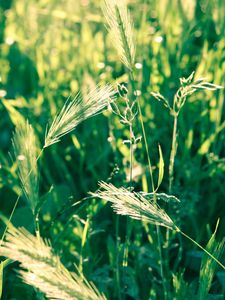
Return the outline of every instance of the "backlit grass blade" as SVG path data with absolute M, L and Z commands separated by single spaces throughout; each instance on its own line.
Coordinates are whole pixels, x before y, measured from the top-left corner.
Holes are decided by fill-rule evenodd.
M 203 255 L 200 273 L 199 287 L 198 292 L 198 298 L 199 300 L 203 300 L 207 298 L 213 279 L 217 268 L 218 267 L 216 262 L 211 258 L 210 258 L 205 254 Z M 224 251 L 225 240 L 224 238 L 221 242 L 217 242 L 215 238 L 218 225 L 218 222 L 216 228 L 216 229 L 212 236 L 211 237 L 206 247 L 207 250 L 211 253 L 218 259 L 220 258 Z

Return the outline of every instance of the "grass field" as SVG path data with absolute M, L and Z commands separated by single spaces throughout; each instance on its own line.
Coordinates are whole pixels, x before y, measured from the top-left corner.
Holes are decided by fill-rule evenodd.
M 99 300 L 103 299 L 168 300 L 225 300 L 225 256 L 224 252 L 225 212 L 225 116 L 224 101 L 225 65 L 225 5 L 223 0 L 129 0 L 76 0 L 38 0 L 0 0 L 0 216 L 0 295 L 2 300 L 62 299 Z

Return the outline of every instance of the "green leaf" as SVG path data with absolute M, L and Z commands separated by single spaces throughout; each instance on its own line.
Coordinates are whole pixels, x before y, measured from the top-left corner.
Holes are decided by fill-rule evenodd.
M 13 262 L 12 260 L 8 259 L 5 260 L 0 263 L 0 300 L 2 296 L 3 284 L 3 271 L 6 266 Z
M 25 122 L 25 120 L 23 116 L 16 108 L 18 106 L 18 102 L 14 100 L 2 100 L 3 105 L 4 105 L 8 112 L 10 118 L 13 124 L 16 126 L 18 123 Z
M 158 169 L 159 167 L 158 181 L 156 190 L 158 190 L 158 189 L 162 182 L 164 175 L 164 163 L 163 156 L 162 152 L 161 147 L 162 146 L 158 145 L 159 149 L 159 160 Z
M 212 144 L 215 140 L 220 132 L 224 129 L 225 129 L 225 120 L 221 125 L 217 127 L 216 131 L 207 138 L 202 144 L 198 151 L 198 154 L 203 155 L 204 155 L 209 152 L 209 149 Z
M 0 299 L 2 295 L 3 281 L 3 262 L 1 262 L 0 267 Z
M 199 279 L 198 298 L 197 299 L 201 300 L 205 300 L 209 294 L 209 291 L 211 287 L 213 279 L 215 275 L 217 269 L 217 265 L 215 261 L 210 258 L 206 255 L 204 255 L 202 259 L 202 260 Z M 221 242 L 217 242 L 215 238 L 218 226 L 219 220 L 216 225 L 216 228 L 209 241 L 207 245 L 206 244 L 206 249 L 210 252 L 218 259 L 222 256 L 222 254 L 224 251 L 225 240 L 224 238 Z

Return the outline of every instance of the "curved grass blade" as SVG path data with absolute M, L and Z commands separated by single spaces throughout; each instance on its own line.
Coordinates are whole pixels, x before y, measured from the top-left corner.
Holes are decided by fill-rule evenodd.
M 163 156 L 162 152 L 161 147 L 162 146 L 158 145 L 159 149 L 159 159 L 158 170 L 159 168 L 158 181 L 156 191 L 157 191 L 162 182 L 164 175 L 164 163 Z
M 217 264 L 213 259 L 208 257 L 209 256 L 205 254 L 203 257 L 201 266 L 199 282 L 198 295 L 198 299 L 201 300 L 205 300 L 207 297 L 217 268 Z M 221 257 L 224 251 L 225 242 L 224 238 L 221 242 L 217 242 L 215 238 L 218 225 L 218 221 L 216 227 L 216 228 L 214 233 L 212 235 L 207 245 L 206 244 L 206 249 L 211 253 L 218 259 Z

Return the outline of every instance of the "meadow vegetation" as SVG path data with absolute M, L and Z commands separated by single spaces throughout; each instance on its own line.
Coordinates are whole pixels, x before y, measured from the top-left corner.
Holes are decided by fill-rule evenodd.
M 165 300 L 222 300 L 225 296 L 225 258 L 224 254 L 225 210 L 225 153 L 224 149 L 225 139 L 224 81 L 225 67 L 225 6 L 222 0 L 189 0 L 185 1 L 153 0 L 90 0 L 68 1 L 2 0 L 0 4 L 0 172 L 1 221 L 0 264 L 0 295 L 3 300 L 59 299 L 102 300 L 106 299 Z

